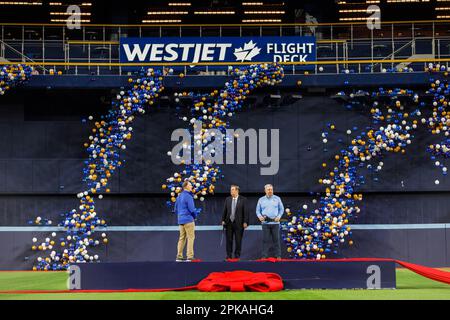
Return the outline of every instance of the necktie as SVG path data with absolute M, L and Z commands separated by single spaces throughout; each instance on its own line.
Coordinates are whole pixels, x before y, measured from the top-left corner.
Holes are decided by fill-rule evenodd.
M 232 209 L 230 218 L 231 222 L 234 222 L 235 218 L 236 204 L 236 198 L 233 198 L 232 203 Z

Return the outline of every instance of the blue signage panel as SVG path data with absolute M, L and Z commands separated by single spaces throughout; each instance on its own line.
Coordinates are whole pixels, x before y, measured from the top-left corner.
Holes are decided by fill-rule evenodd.
M 312 36 L 291 36 L 287 37 L 212 37 L 160 38 L 120 38 L 120 63 L 168 63 L 184 63 L 188 64 L 225 62 L 230 64 L 238 62 L 303 62 L 316 60 L 316 38 Z

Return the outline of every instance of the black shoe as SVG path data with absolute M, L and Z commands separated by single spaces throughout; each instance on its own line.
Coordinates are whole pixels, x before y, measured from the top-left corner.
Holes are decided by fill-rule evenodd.
M 198 260 L 198 259 L 194 257 L 192 258 L 188 258 L 183 261 L 190 262 L 194 260 Z
M 187 260 L 184 258 L 176 258 L 176 262 L 184 262 Z

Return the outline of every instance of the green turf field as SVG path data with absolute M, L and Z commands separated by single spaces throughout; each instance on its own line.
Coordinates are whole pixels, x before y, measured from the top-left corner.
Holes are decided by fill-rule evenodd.
M 373 299 L 416 299 L 420 300 L 429 299 L 443 299 L 450 300 L 450 285 L 437 282 L 421 277 L 406 269 L 397 269 L 397 290 L 292 290 L 273 293 L 257 293 L 253 292 L 241 293 L 203 293 L 195 291 L 181 292 L 149 293 L 75 293 L 53 294 L 0 294 L 0 299 L 87 299 L 91 300 L 108 299 L 129 299 L 133 300 L 146 299 L 185 300 L 191 299 L 196 300 L 209 300 L 267 299 L 297 300 L 358 299 L 368 300 Z M 0 272 L 0 290 L 65 290 L 67 274 L 63 272 Z

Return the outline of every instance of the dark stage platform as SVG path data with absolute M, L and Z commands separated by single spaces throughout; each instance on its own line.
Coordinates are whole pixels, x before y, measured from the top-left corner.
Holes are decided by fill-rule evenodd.
M 284 282 L 285 289 L 384 289 L 396 287 L 395 262 L 391 261 L 368 260 L 362 261 L 348 261 L 340 260 L 306 261 L 289 261 L 269 262 L 251 261 L 229 262 L 142 262 L 77 264 L 70 267 L 70 289 L 95 290 L 148 289 L 175 288 L 195 285 L 212 272 L 243 270 L 255 272 L 268 272 L 280 274 Z

